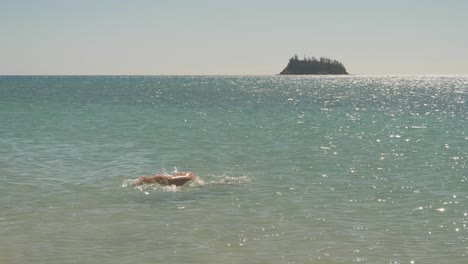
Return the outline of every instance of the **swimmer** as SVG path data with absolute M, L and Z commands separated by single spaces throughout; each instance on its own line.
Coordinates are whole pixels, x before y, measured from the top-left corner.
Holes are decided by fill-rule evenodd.
M 172 185 L 181 186 L 185 184 L 187 182 L 192 180 L 192 181 L 196 179 L 196 175 L 191 172 L 178 172 L 171 175 L 156 174 L 155 176 L 141 176 L 132 184 L 135 186 L 140 185 L 144 183 L 155 183 L 155 182 L 162 185 Z

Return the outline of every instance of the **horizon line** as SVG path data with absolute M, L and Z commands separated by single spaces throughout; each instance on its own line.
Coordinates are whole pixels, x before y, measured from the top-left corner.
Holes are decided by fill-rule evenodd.
M 40 77 L 82 77 L 86 76 L 93 77 L 91 76 L 100 77 L 129 77 L 133 76 L 138 77 L 159 77 L 157 76 L 166 77 L 186 76 L 189 77 L 205 77 L 212 76 L 210 77 L 223 76 L 286 76 L 296 76 L 294 77 L 303 76 L 368 76 L 426 76 L 433 75 L 431 76 L 456 75 L 468 75 L 468 73 L 350 73 L 348 74 L 300 74 L 296 75 L 292 74 L 288 75 L 274 74 L 0 74 L 0 77 L 33 77 L 31 76 Z

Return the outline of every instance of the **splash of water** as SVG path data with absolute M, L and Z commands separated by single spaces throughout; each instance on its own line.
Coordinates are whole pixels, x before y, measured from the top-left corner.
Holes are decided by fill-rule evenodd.
M 121 187 L 125 188 L 131 186 L 140 191 L 145 192 L 145 194 L 150 194 L 146 191 L 150 190 L 154 190 L 168 192 L 177 192 L 183 190 L 187 190 L 187 188 L 194 188 L 207 186 L 226 185 L 243 185 L 251 182 L 252 180 L 249 176 L 229 176 L 223 175 L 219 176 L 213 175 L 209 175 L 203 178 L 198 177 L 191 181 L 186 185 L 181 186 L 169 185 L 160 185 L 156 183 L 148 184 L 142 184 L 137 186 L 133 186 L 138 179 L 126 179 L 122 181 Z

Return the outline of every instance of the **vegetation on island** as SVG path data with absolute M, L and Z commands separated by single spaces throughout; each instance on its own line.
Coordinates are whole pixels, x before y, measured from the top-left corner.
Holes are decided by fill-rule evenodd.
M 345 67 L 341 62 L 324 57 L 321 57 L 318 59 L 314 57 L 309 58 L 305 58 L 302 60 L 299 59 L 297 55 L 296 55 L 290 59 L 288 64 L 285 69 L 281 71 L 280 75 L 323 75 L 330 74 L 334 75 L 343 74 L 348 74 Z

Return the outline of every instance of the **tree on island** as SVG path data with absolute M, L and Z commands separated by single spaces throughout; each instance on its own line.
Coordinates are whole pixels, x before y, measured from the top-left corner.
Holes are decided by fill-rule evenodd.
M 317 58 L 313 57 L 308 58 L 304 57 L 304 59 L 300 60 L 297 55 L 297 54 L 290 59 L 288 64 L 284 70 L 279 75 L 306 75 L 310 74 L 321 75 L 332 74 L 336 75 L 341 74 L 348 74 L 345 67 L 341 62 L 324 57 Z

